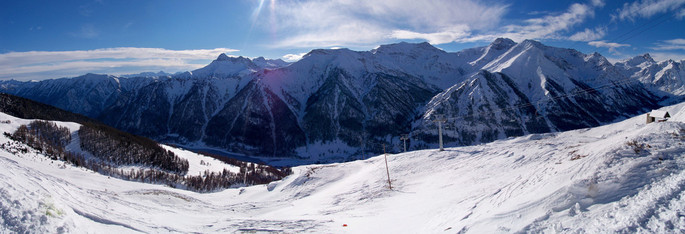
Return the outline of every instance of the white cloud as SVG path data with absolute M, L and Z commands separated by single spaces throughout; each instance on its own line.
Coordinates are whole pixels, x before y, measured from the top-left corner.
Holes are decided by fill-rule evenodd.
M 589 45 L 597 47 L 615 48 L 622 47 L 628 47 L 631 45 L 627 44 L 623 44 L 608 42 L 607 42 L 603 40 L 601 41 L 592 41 L 588 43 Z
M 583 31 L 578 32 L 569 37 L 568 39 L 574 41 L 594 41 L 602 38 L 606 35 L 606 31 L 607 31 L 606 27 L 596 27 L 598 28 L 592 29 L 587 28 Z
M 449 29 L 438 32 L 432 33 L 421 33 L 405 30 L 397 30 L 393 31 L 391 37 L 398 39 L 423 39 L 427 41 L 432 44 L 442 44 L 460 40 L 470 35 L 469 27 L 465 25 L 459 25 Z
M 592 0 L 590 1 L 593 6 L 599 7 L 603 7 L 605 4 L 604 0 Z
M 685 45 L 685 39 L 677 38 L 679 39 L 675 39 L 667 40 L 665 42 L 670 44 L 681 45 Z
M 641 0 L 631 3 L 625 3 L 621 9 L 619 9 L 617 14 L 611 16 L 615 19 L 626 20 L 634 20 L 638 18 L 649 18 L 654 15 L 658 14 L 672 11 L 683 10 L 679 8 L 685 4 L 685 0 Z M 677 13 L 679 16 L 682 11 Z
M 680 38 L 676 39 L 666 40 L 662 42 L 657 44 L 657 46 L 651 48 L 655 50 L 685 50 L 685 39 L 681 39 Z
M 271 30 L 274 38 L 285 38 L 270 45 L 277 48 L 301 48 L 341 46 L 346 47 L 367 47 L 398 39 L 424 39 L 435 45 L 452 42 L 491 41 L 499 37 L 507 37 L 519 42 L 525 39 L 568 39 L 567 34 L 576 26 L 595 16 L 595 9 L 605 6 L 604 0 L 589 0 L 583 4 L 578 3 L 572 4 L 563 12 L 546 13 L 542 16 L 500 26 L 504 16 L 507 12 L 509 5 L 498 3 L 488 3 L 476 0 L 429 0 L 425 1 L 405 0 L 382 0 L 376 1 L 354 0 L 283 0 L 279 1 L 271 0 L 273 19 L 257 21 L 258 26 Z M 595 28 L 576 33 L 570 37 L 575 40 L 590 41 L 602 38 L 606 33 L 606 28 Z
M 602 41 L 594 41 L 588 42 L 588 46 L 589 45 L 599 48 L 608 48 L 609 52 L 610 52 L 616 55 L 616 54 L 620 54 L 619 53 L 616 49 L 622 47 L 630 47 L 630 45 L 628 44 L 622 44 L 610 42 L 606 42 L 605 40 L 600 40 Z
M 528 24 L 523 26 L 517 25 L 510 25 L 506 26 L 507 32 L 505 36 L 509 37 L 515 40 L 530 39 L 540 39 L 557 37 L 556 33 L 563 31 L 568 30 L 572 27 L 583 22 L 588 18 L 594 16 L 594 9 L 588 5 L 582 4 L 572 4 L 567 11 L 559 15 L 550 15 L 545 17 L 526 20 Z
M 503 26 L 498 31 L 503 31 L 500 33 L 474 33 L 470 36 L 458 41 L 463 42 L 486 41 L 491 41 L 499 37 L 509 38 L 515 41 L 521 41 L 527 39 L 538 39 L 563 38 L 559 33 L 568 31 L 577 25 L 582 23 L 589 18 L 594 17 L 594 8 L 589 5 L 576 3 L 571 5 L 565 12 L 555 14 L 551 13 L 543 17 L 533 18 L 526 20 L 521 24 L 511 24 Z
M 360 46 L 377 44 L 380 41 L 387 38 L 387 35 L 382 28 L 378 28 L 373 25 L 368 25 L 361 22 L 350 22 L 330 29 L 309 31 L 290 36 L 272 45 L 273 47 L 290 48 L 317 48 L 339 46 Z
M 303 56 L 307 54 L 306 51 L 305 53 L 293 54 L 287 54 L 283 56 L 282 55 L 283 60 L 287 61 L 288 62 L 294 62 L 300 60 Z
M 676 17 L 679 19 L 683 19 L 685 16 L 685 8 L 682 8 L 684 9 L 680 9 L 682 10 L 676 14 Z
M 656 62 L 657 61 L 663 61 L 671 59 L 676 61 L 680 61 L 685 60 L 685 53 L 666 53 L 654 52 L 650 52 L 650 54 Z
M 13 52 L 0 54 L 0 79 L 7 79 L 11 78 L 24 80 L 31 79 L 41 79 L 80 75 L 90 72 L 97 73 L 124 74 L 164 70 L 168 72 L 190 70 L 206 65 L 205 61 L 199 64 L 193 62 L 200 60 L 212 60 L 222 53 L 236 52 L 238 50 L 223 48 L 196 50 L 170 50 L 158 48 L 147 48 L 121 47 L 90 50 L 64 51 L 41 51 Z
M 509 6 L 502 4 L 486 4 L 476 0 L 426 0 L 422 1 L 408 0 L 388 0 L 378 1 L 356 0 L 320 0 L 298 1 L 292 0 L 280 1 L 270 0 L 274 10 L 270 13 L 274 20 L 264 20 L 258 24 L 273 33 L 278 34 L 286 39 L 272 45 L 276 47 L 315 47 L 376 45 L 395 36 L 408 36 L 408 32 L 415 32 L 421 34 L 419 38 L 429 37 L 438 41 L 444 41 L 455 32 L 451 29 L 456 25 L 468 25 L 472 28 L 479 29 L 485 29 L 497 25 Z

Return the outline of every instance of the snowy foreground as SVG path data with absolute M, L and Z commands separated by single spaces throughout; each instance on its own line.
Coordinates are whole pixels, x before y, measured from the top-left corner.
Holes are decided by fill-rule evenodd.
M 280 181 L 265 185 L 231 189 L 214 193 L 202 194 L 155 185 L 118 180 L 50 160 L 34 153 L 16 155 L 0 150 L 0 233 L 29 231 L 42 232 L 220 232 L 260 231 L 333 233 L 346 232 L 388 233 L 525 232 L 549 231 L 602 233 L 608 231 L 636 231 L 671 232 L 685 229 L 685 103 L 663 109 L 670 111 L 673 118 L 667 122 L 646 124 L 644 115 L 606 126 L 560 133 L 530 135 L 481 145 L 446 149 L 444 152 L 425 150 L 387 156 L 394 190 L 388 189 L 383 155 L 368 160 L 336 164 L 294 167 L 294 174 Z M 211 161 L 209 168 L 200 168 L 198 155 L 177 151 L 191 161 L 191 173 L 206 169 L 215 170 L 223 168 L 218 161 Z M 13 131 L 23 120 L 0 114 L 0 120 L 11 119 L 11 123 L 0 123 L 0 131 Z M 0 144 L 9 140 L 0 135 Z M 62 123 L 74 129 L 76 124 Z

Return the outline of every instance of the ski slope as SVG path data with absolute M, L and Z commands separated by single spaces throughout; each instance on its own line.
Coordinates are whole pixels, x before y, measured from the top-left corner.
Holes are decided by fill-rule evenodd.
M 666 233 L 685 230 L 685 103 L 663 108 L 674 117 L 666 122 L 646 124 L 644 115 L 601 127 L 558 133 L 528 135 L 475 146 L 409 152 L 387 156 L 393 190 L 388 189 L 384 159 L 382 155 L 366 160 L 334 164 L 293 167 L 294 174 L 271 184 L 223 190 L 219 192 L 202 194 L 156 185 L 118 180 L 50 160 L 35 153 L 15 155 L 0 149 L 0 232 L 63 232 L 75 233 L 98 232 L 134 233 L 217 232 L 223 233 L 245 231 L 265 232 L 368 233 L 438 233 L 583 232 L 595 233 L 644 231 Z M 0 124 L 0 131 L 11 132 L 22 121 L 2 114 L 0 120 L 11 120 L 10 124 Z M 9 140 L 0 135 L 0 144 Z

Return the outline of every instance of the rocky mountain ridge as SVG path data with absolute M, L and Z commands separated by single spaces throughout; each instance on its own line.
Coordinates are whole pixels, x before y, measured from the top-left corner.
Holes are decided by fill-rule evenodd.
M 526 40 L 519 43 L 501 38 L 486 46 L 450 53 L 438 49 L 427 43 L 400 43 L 381 46 L 371 51 L 354 51 L 347 49 L 319 49 L 309 52 L 301 60 L 291 64 L 259 58 L 255 59 L 222 55 L 206 67 L 173 76 L 127 78 L 92 74 L 70 79 L 47 80 L 39 82 L 0 82 L 2 91 L 36 100 L 95 118 L 123 130 L 179 145 L 210 147 L 243 154 L 270 157 L 293 157 L 325 161 L 342 161 L 360 157 L 365 152 L 382 152 L 384 143 L 390 151 L 400 150 L 400 134 L 411 134 L 409 148 L 416 149 L 435 146 L 437 142 L 437 129 L 433 120 L 436 114 L 446 114 L 448 128 L 445 132 L 448 145 L 470 145 L 524 134 L 566 130 L 596 126 L 639 114 L 659 106 L 664 97 L 677 97 L 681 95 L 677 87 L 683 87 L 683 79 L 668 78 L 674 82 L 654 82 L 665 77 L 678 77 L 683 63 L 673 61 L 650 65 L 648 59 L 622 62 L 614 65 L 599 54 L 584 54 L 572 49 L 550 47 L 536 41 Z

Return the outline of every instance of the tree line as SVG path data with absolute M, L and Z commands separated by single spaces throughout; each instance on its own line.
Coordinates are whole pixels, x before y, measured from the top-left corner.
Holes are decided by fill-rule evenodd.
M 177 174 L 185 174 L 188 170 L 189 165 L 188 161 L 177 156 L 173 152 L 166 150 L 153 141 L 145 138 L 119 131 L 107 126 L 91 124 L 85 124 L 80 127 L 78 133 L 81 149 L 90 153 L 94 156 L 113 165 L 133 165 L 149 167 L 155 167 Z
M 64 148 L 72 141 L 72 136 L 68 128 L 59 126 L 49 121 L 38 120 L 26 125 L 22 125 L 13 134 L 5 133 L 9 138 L 22 143 L 54 160 L 61 160 L 76 166 L 83 167 L 104 175 L 131 181 L 158 184 L 163 184 L 173 187 L 199 192 L 209 192 L 244 184 L 262 184 L 281 179 L 291 173 L 290 167 L 281 169 L 265 165 L 244 162 L 213 155 L 212 156 L 230 164 L 240 167 L 240 171 L 236 173 L 225 169 L 220 172 L 205 171 L 199 175 L 186 175 L 189 165 L 188 161 L 177 156 L 173 152 L 166 150 L 151 140 L 122 132 L 106 126 L 88 124 L 82 125 L 78 132 L 81 149 L 93 155 L 93 157 L 87 157 L 83 154 L 69 151 Z M 13 152 L 27 152 L 23 146 L 15 144 L 1 144 L 0 148 Z M 121 166 L 140 166 L 136 169 L 122 169 Z

